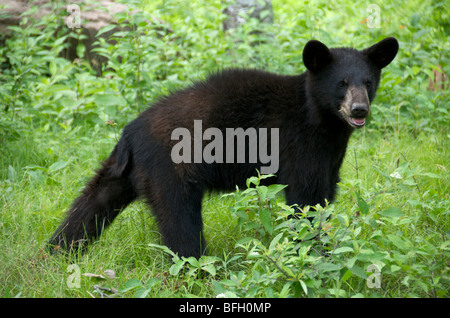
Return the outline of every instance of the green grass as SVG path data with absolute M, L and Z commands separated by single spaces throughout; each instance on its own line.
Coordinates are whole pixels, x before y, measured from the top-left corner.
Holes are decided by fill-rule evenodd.
M 426 85 L 434 65 L 440 64 L 449 75 L 447 17 L 444 2 L 418 1 L 381 4 L 382 19 L 380 29 L 368 29 L 361 21 L 367 14 L 364 7 L 346 1 L 339 5 L 326 1 L 312 1 L 307 6 L 298 1 L 274 1 L 275 25 L 263 28 L 262 36 L 253 32 L 257 26 L 251 23 L 231 38 L 218 30 L 222 19 L 220 1 L 192 1 L 189 12 L 176 0 L 149 3 L 145 9 L 171 24 L 174 34 L 159 38 L 130 35 L 115 45 L 104 48 L 112 60 L 125 53 L 119 48 L 132 46 L 131 55 L 113 65 L 108 77 L 97 79 L 86 64 L 76 65 L 56 57 L 57 51 L 45 51 L 48 41 L 57 41 L 51 35 L 56 25 L 50 19 L 40 43 L 37 39 L 31 48 L 17 43 L 29 43 L 33 29 L 28 27 L 3 47 L 0 56 L 15 56 L 11 68 L 0 73 L 0 246 L 0 297 L 100 297 L 98 286 L 115 289 L 115 293 L 103 292 L 113 297 L 215 297 L 220 294 L 244 297 L 449 297 L 449 172 L 450 166 L 449 91 L 427 92 Z M 327 234 L 320 242 L 293 244 L 301 231 L 292 233 L 284 222 L 281 196 L 270 200 L 272 234 L 267 229 L 267 220 L 256 215 L 238 226 L 239 205 L 233 197 L 213 193 L 205 196 L 203 206 L 205 228 L 210 254 L 199 261 L 174 258 L 161 247 L 159 234 L 149 208 L 142 202 L 135 202 L 122 212 L 110 228 L 81 256 L 50 255 L 42 248 L 86 182 L 113 148 L 121 128 L 150 102 L 174 88 L 181 87 L 215 69 L 238 64 L 289 74 L 302 72 L 301 49 L 308 39 L 317 38 L 331 45 L 365 47 L 390 34 L 399 38 L 401 50 L 393 63 L 385 69 L 369 123 L 352 136 L 341 171 L 341 182 L 336 202 L 325 209 L 334 216 L 323 226 Z M 79 289 L 68 286 L 73 273 L 66 270 L 75 263 L 83 274 L 105 275 L 105 270 L 114 270 L 115 278 L 103 279 L 81 275 Z M 367 269 L 372 263 L 381 267 L 382 289 L 367 288 Z M 256 206 L 251 193 L 243 194 L 246 208 Z M 320 254 L 321 247 L 315 243 L 326 243 L 334 255 Z M 140 77 L 136 73 L 138 57 L 142 57 Z M 302 251 L 309 248 L 315 252 L 303 255 Z M 314 232 L 303 220 L 300 225 Z M 114 129 L 107 119 L 117 123 Z M 342 16 L 348 25 L 342 27 Z
M 88 176 L 98 167 L 98 160 L 105 158 L 108 149 L 112 148 L 113 141 L 108 139 L 99 155 L 99 147 L 87 138 L 71 141 L 58 134 L 52 134 L 49 139 L 59 141 L 53 148 L 59 155 L 55 158 L 50 156 L 31 140 L 17 141 L 18 148 L 25 149 L 30 156 L 43 166 L 49 166 L 53 160 L 66 161 L 72 159 L 69 169 L 63 169 L 39 182 L 24 174 L 18 176 L 16 182 L 3 181 L 2 192 L 1 244 L 0 273 L 3 297 L 84 297 L 99 296 L 93 286 L 100 284 L 104 287 L 120 289 L 130 280 L 138 279 L 144 282 L 151 278 L 158 278 L 162 281 L 147 295 L 153 297 L 185 297 L 191 295 L 206 297 L 215 297 L 211 282 L 223 280 L 232 272 L 253 270 L 242 258 L 232 262 L 226 268 L 218 263 L 216 276 L 199 278 L 182 273 L 173 276 L 168 273 L 173 264 L 170 257 L 160 249 L 149 247 L 149 243 L 160 244 L 160 238 L 154 221 L 147 206 L 141 202 L 134 203 L 124 211 L 98 241 L 94 243 L 82 257 L 49 256 L 42 248 Z M 401 230 L 406 238 L 420 237 L 438 247 L 443 242 L 441 233 L 448 230 L 448 212 L 450 199 L 448 195 L 448 172 L 438 167 L 448 165 L 448 147 L 444 147 L 438 134 L 423 133 L 416 138 L 406 135 L 391 134 L 374 136 L 366 131 L 354 133 L 342 171 L 342 181 L 334 212 L 352 217 L 358 208 L 355 201 L 354 190 L 359 188 L 363 194 L 369 193 L 365 198 L 372 211 L 382 211 L 391 207 L 399 207 L 409 216 L 413 217 L 414 222 L 405 226 L 389 223 L 383 231 L 393 233 Z M 242 249 L 235 247 L 237 241 L 249 235 L 238 228 L 237 221 L 228 208 L 234 203 L 232 199 L 213 194 L 205 196 L 203 212 L 205 225 L 205 234 L 208 240 L 211 255 L 216 256 L 223 260 L 243 253 Z M 385 193 L 373 195 L 377 184 L 382 190 L 387 188 L 383 179 L 374 167 L 386 173 L 393 173 L 406 159 L 413 168 L 436 174 L 439 178 L 416 176 L 417 186 L 400 187 Z M 107 269 L 114 270 L 116 274 L 113 280 L 99 280 L 81 275 L 81 288 L 68 288 L 67 283 L 70 273 L 65 271 L 70 264 L 78 264 L 82 273 L 104 274 Z M 408 204 L 408 200 L 419 200 L 428 206 L 427 213 L 432 214 L 434 221 L 425 215 L 423 210 Z M 410 295 L 406 286 L 388 291 L 393 297 L 402 297 Z M 30 161 L 16 162 L 16 166 L 30 165 Z M 71 154 L 72 142 L 78 146 L 76 152 Z M 132 297 L 135 290 L 131 290 L 123 296 Z M 2 162 L 3 166 L 8 166 L 10 162 Z M 424 297 L 425 293 L 412 294 Z M 372 233 L 368 231 L 363 234 L 368 236 Z

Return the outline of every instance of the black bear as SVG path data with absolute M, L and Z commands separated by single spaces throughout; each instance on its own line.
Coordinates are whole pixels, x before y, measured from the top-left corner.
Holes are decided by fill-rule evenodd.
M 278 75 L 259 70 L 245 69 L 230 69 L 213 74 L 206 79 L 161 99 L 124 128 L 121 138 L 109 157 L 73 204 L 65 219 L 49 241 L 49 246 L 69 249 L 83 246 L 97 237 L 129 203 L 138 198 L 146 199 L 156 219 L 164 244 L 182 256 L 200 257 L 206 250 L 201 212 L 203 194 L 208 190 L 231 191 L 237 186 L 244 187 L 247 178 L 256 174 L 256 169 L 276 174 L 269 182 L 286 184 L 285 193 L 287 204 L 300 206 L 322 204 L 333 201 L 339 179 L 339 172 L 350 136 L 354 129 L 364 126 L 380 80 L 381 70 L 393 60 L 399 50 L 396 38 L 389 37 L 362 51 L 350 48 L 330 48 L 316 40 L 309 41 L 303 49 L 303 62 L 307 69 L 303 74 L 295 76 Z

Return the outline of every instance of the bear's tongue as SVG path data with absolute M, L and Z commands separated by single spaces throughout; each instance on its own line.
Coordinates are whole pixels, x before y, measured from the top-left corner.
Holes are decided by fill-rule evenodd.
M 352 123 L 356 125 L 357 126 L 363 126 L 365 123 L 365 118 L 351 118 Z

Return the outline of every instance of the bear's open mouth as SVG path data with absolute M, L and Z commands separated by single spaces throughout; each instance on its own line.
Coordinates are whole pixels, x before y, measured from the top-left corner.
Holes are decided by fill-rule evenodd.
M 351 118 L 350 116 L 349 121 L 349 122 L 352 126 L 357 127 L 361 127 L 365 125 L 365 118 Z

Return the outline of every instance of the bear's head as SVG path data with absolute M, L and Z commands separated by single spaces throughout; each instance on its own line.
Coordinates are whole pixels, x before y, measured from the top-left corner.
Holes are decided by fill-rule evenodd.
M 389 37 L 372 46 L 361 51 L 350 48 L 334 48 L 330 49 L 324 44 L 316 40 L 312 40 L 307 43 L 303 51 L 303 62 L 307 69 L 307 95 L 312 104 L 320 112 L 321 116 L 336 117 L 346 122 L 353 128 L 363 127 L 370 110 L 370 104 L 374 98 L 380 79 L 381 69 L 388 65 L 396 56 L 399 46 L 395 38 Z

